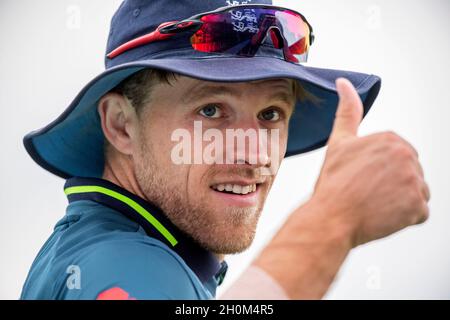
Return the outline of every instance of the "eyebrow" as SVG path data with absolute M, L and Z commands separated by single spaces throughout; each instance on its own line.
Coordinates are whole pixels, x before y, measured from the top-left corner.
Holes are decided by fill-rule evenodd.
M 276 100 L 281 101 L 291 106 L 294 106 L 296 99 L 294 94 L 288 94 L 283 91 L 278 91 L 273 94 L 270 99 L 272 100 Z
M 189 103 L 203 98 L 206 96 L 212 96 L 229 95 L 237 97 L 241 97 L 241 93 L 236 89 L 225 86 L 209 85 L 205 85 L 198 88 L 195 87 L 191 89 L 190 93 L 182 98 L 182 103 Z
M 242 97 L 242 93 L 238 89 L 227 86 L 219 85 L 204 85 L 199 88 L 192 88 L 189 94 L 183 97 L 182 100 L 183 103 L 190 103 L 201 99 L 207 96 L 217 96 L 230 95 L 238 98 Z M 281 101 L 289 105 L 293 105 L 296 99 L 294 94 L 287 94 L 285 89 L 281 91 L 278 89 L 283 87 L 278 85 L 279 86 L 274 86 L 274 90 L 277 90 L 270 96 L 269 100 L 276 100 Z

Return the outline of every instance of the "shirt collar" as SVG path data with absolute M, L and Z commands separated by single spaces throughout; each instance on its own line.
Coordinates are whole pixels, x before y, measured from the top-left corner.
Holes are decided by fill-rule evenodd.
M 202 247 L 175 226 L 158 207 L 121 187 L 107 180 L 96 178 L 83 178 L 75 177 L 67 180 L 64 186 L 64 191 L 67 196 L 70 203 L 81 200 L 91 200 L 109 207 L 118 211 L 139 224 L 144 229 L 148 236 L 158 239 L 165 244 L 179 255 L 198 277 L 203 284 L 213 277 L 218 286 L 221 284 L 228 268 L 225 261 L 221 262 L 210 252 Z

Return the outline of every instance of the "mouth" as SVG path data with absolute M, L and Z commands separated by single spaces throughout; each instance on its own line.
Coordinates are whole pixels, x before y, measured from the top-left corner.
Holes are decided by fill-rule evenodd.
M 220 183 L 211 185 L 210 188 L 214 195 L 215 195 L 215 199 L 226 206 L 243 207 L 252 207 L 258 205 L 261 197 L 260 196 L 262 183 L 251 181 L 243 182 L 245 181 L 234 181 L 232 182 Z
M 230 194 L 241 195 L 245 195 L 253 193 L 255 193 L 257 189 L 257 183 L 243 185 L 239 184 L 234 184 L 228 183 L 226 184 L 216 184 L 211 186 L 211 188 L 215 191 Z

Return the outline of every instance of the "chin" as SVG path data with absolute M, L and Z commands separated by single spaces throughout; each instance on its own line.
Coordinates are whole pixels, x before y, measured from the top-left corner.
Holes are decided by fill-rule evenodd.
M 234 242 L 226 242 L 210 243 L 206 248 L 207 250 L 216 254 L 225 255 L 242 253 L 243 252 L 249 248 L 252 242 L 253 241 L 249 241 L 241 242 L 238 241 Z
M 214 228 L 210 228 L 210 233 L 207 239 L 199 239 L 203 247 L 204 247 L 208 250 L 217 254 L 235 254 L 240 253 L 246 250 L 250 247 L 253 242 L 255 236 L 256 230 L 256 224 L 251 227 L 247 226 L 243 226 L 235 227 L 230 225 L 224 230 L 217 230 L 214 232 Z

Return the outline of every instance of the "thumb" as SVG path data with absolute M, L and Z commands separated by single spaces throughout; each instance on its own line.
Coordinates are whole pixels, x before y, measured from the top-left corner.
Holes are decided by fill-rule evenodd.
M 333 127 L 328 144 L 332 144 L 339 141 L 353 136 L 357 136 L 358 128 L 362 119 L 363 113 L 363 104 L 356 90 L 350 81 L 344 78 L 340 78 L 336 80 L 336 86 L 339 97 L 339 103 L 337 109 Z

